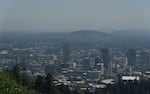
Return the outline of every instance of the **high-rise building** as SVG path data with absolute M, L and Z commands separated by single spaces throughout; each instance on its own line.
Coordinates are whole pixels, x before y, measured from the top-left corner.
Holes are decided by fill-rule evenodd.
M 143 64 L 149 64 L 150 63 L 150 59 L 149 54 L 148 52 L 141 52 L 140 55 L 140 63 Z
M 97 66 L 98 63 L 101 63 L 101 58 L 100 57 L 96 57 L 94 61 L 94 65 Z
M 97 70 L 101 71 L 102 76 L 104 73 L 104 64 L 102 63 L 97 63 L 97 67 L 96 65 Z
M 63 45 L 63 51 L 62 49 L 63 55 L 63 63 L 68 63 L 66 62 L 70 61 L 70 53 L 71 49 L 70 48 L 70 44 L 67 42 L 66 41 Z
M 136 64 L 136 50 L 134 49 L 128 49 L 127 55 L 128 63 L 129 66 L 132 66 Z
M 102 60 L 104 64 L 104 68 L 106 69 L 110 69 L 110 64 L 111 66 L 110 61 L 110 53 L 109 48 L 101 48 L 101 50 Z

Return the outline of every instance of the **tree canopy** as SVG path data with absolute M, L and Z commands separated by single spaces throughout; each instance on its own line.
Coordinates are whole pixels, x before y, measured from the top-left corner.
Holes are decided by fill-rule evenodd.
M 11 78 L 7 73 L 0 72 L 0 94 L 29 94 L 29 93 L 26 88 L 16 83 L 16 81 L 12 79 Z

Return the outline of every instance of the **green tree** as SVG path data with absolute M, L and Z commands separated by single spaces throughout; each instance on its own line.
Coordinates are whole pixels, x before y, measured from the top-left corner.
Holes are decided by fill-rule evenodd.
M 0 94 L 29 94 L 29 91 L 28 93 L 27 89 L 20 85 L 15 82 L 15 80 L 11 79 L 11 77 L 6 73 L 0 72 Z
M 55 92 L 54 93 L 54 88 L 55 88 L 53 84 L 53 78 L 51 74 L 50 73 L 46 75 L 48 76 L 45 77 L 45 90 L 47 94 L 54 94 Z
M 44 91 L 43 88 L 44 84 L 43 86 L 44 82 L 44 78 L 42 76 L 38 76 L 35 82 L 34 88 L 39 92 L 43 92 Z
M 20 70 L 18 65 L 16 64 L 13 69 L 12 71 L 12 75 L 15 80 L 19 83 L 21 82 Z

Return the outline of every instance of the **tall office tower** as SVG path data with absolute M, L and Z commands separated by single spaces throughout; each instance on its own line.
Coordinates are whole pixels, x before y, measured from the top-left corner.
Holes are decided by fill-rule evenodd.
M 101 58 L 100 57 L 96 57 L 94 61 L 94 65 L 97 66 L 98 63 L 101 63 Z
M 148 52 L 141 52 L 140 55 L 140 63 L 143 64 L 149 64 L 150 62 L 150 57 Z
M 70 61 L 70 53 L 71 49 L 70 48 L 70 44 L 67 42 L 66 41 L 63 45 L 63 51 L 62 49 L 63 53 L 63 63 L 68 63 L 66 62 Z
M 128 63 L 129 66 L 132 66 L 136 64 L 136 50 L 134 49 L 128 49 L 127 55 Z
M 102 76 L 104 73 L 104 64 L 102 63 L 97 63 L 96 67 L 97 69 L 97 70 L 101 71 Z
M 107 71 L 107 69 L 110 70 L 111 68 L 110 64 L 111 66 L 110 61 L 110 53 L 109 48 L 101 48 L 101 50 L 102 60 L 104 64 L 104 67 Z

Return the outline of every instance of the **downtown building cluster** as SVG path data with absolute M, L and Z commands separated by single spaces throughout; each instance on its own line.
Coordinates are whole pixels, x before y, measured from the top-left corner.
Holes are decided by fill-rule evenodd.
M 150 63 L 150 50 L 148 49 L 130 49 L 108 48 L 84 48 L 86 49 L 80 48 L 74 48 L 67 42 L 65 42 L 61 47 L 57 47 L 53 44 L 49 45 L 41 44 L 35 44 L 35 45 L 31 47 L 21 48 L 16 48 L 14 47 L 10 49 L 5 49 L 1 48 L 0 53 L 0 67 L 1 71 L 4 70 L 12 69 L 16 64 L 20 67 L 21 71 L 21 72 L 25 72 L 29 77 L 33 78 L 39 76 L 46 76 L 47 72 L 52 74 L 54 79 L 53 84 L 58 85 L 62 84 L 67 85 L 72 89 L 76 89 L 80 92 L 88 89 L 89 91 L 94 92 L 97 90 L 100 90 L 104 88 L 109 84 L 115 84 L 118 80 L 125 81 L 131 81 L 143 79 L 149 80 L 150 78 L 150 67 L 149 69 Z

